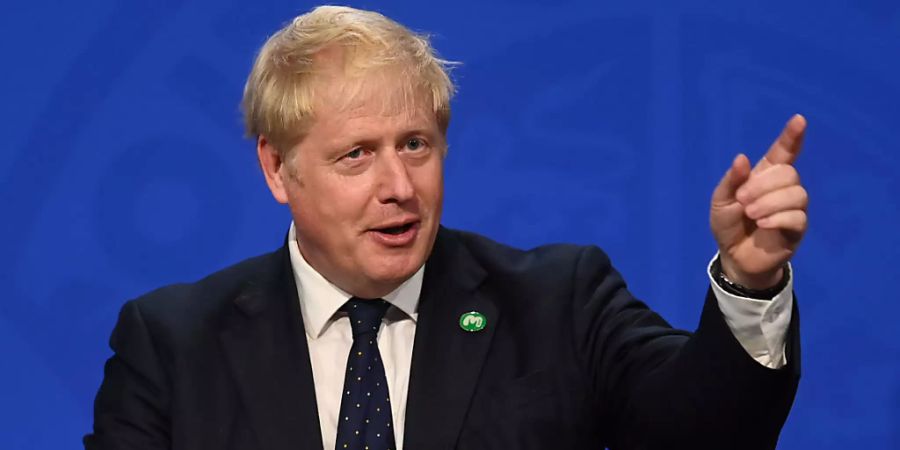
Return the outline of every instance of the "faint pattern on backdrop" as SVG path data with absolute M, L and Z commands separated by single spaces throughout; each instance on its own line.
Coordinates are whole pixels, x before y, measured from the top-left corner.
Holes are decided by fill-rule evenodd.
M 896 106 L 900 98 L 900 5 L 884 0 L 838 4 L 765 2 L 559 2 L 488 3 L 468 0 L 424 7 L 412 1 L 360 2 L 356 6 L 376 9 L 414 28 L 431 32 L 442 56 L 465 63 L 453 75 L 460 86 L 450 131 L 444 224 L 480 232 L 520 247 L 560 241 L 597 244 L 607 250 L 634 290 L 678 327 L 694 327 L 706 285 L 703 267 L 715 250 L 707 226 L 708 195 L 738 150 L 758 158 L 792 112 L 804 112 L 812 127 L 798 167 L 811 194 L 811 230 L 796 260 L 798 297 L 803 311 L 804 379 L 779 447 L 788 449 L 899 448 L 900 440 L 900 338 L 895 323 L 900 310 L 894 294 L 900 243 L 896 231 L 900 206 L 900 131 Z M 188 0 L 77 3 L 45 1 L 15 5 L 0 20 L 0 46 L 9 64 L 0 74 L 7 91 L 0 108 L 6 144 L 0 158 L 0 200 L 4 206 L 1 237 L 5 263 L 0 272 L 6 291 L 0 303 L 0 351 L 7 361 L 0 373 L 0 439 L 8 449 L 74 449 L 91 424 L 91 403 L 109 353 L 106 342 L 122 302 L 165 283 L 193 280 L 226 265 L 280 245 L 290 217 L 269 196 L 257 168 L 252 143 L 242 139 L 237 105 L 255 50 L 274 29 L 312 3 Z

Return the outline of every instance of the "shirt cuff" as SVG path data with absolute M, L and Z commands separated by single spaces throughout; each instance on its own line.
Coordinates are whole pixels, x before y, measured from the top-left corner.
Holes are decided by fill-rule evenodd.
M 713 291 L 725 320 L 735 337 L 750 356 L 764 366 L 775 369 L 783 367 L 787 363 L 785 351 L 786 334 L 791 320 L 793 305 L 793 277 L 789 275 L 786 287 L 770 300 L 762 300 L 734 295 L 721 288 L 712 277 L 711 266 L 718 256 L 718 252 L 709 262 L 707 272 Z M 790 274 L 794 273 L 789 264 Z

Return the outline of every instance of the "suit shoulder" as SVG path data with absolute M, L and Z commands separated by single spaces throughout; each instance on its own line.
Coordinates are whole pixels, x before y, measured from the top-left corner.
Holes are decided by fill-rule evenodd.
M 511 274 L 522 274 L 533 273 L 545 276 L 555 273 L 571 275 L 578 265 L 585 262 L 590 266 L 609 266 L 609 260 L 605 252 L 596 246 L 565 243 L 544 244 L 530 249 L 521 249 L 500 243 L 487 237 L 472 232 L 456 230 L 446 230 L 467 249 L 478 262 L 493 272 L 507 272 Z
M 277 251 L 249 258 L 210 274 L 203 278 L 194 282 L 173 284 L 161 287 L 140 296 L 126 303 L 138 309 L 147 321 L 159 321 L 166 322 L 202 319 L 218 312 L 228 305 L 248 284 L 264 282 L 264 278 L 272 276 L 279 268 L 283 255 L 281 249 Z

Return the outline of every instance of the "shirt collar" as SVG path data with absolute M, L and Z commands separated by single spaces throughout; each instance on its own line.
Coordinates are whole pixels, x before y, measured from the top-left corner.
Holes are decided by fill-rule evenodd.
M 320 336 L 331 322 L 339 308 L 353 296 L 330 282 L 310 265 L 301 254 L 296 235 L 295 225 L 292 221 L 288 237 L 288 243 L 291 263 L 298 294 L 304 326 L 309 337 L 315 339 Z M 415 274 L 393 291 L 382 298 L 413 320 L 417 320 L 417 306 L 422 287 L 424 268 L 424 264 Z M 386 317 L 391 316 L 390 311 Z

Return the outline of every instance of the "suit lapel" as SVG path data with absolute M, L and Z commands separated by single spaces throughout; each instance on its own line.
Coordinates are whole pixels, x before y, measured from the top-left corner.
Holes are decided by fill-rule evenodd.
M 427 263 L 419 306 L 410 377 L 406 415 L 404 448 L 413 449 L 423 448 L 441 449 L 454 447 L 465 417 L 499 318 L 498 307 L 488 298 L 479 294 L 478 288 L 485 276 L 485 272 L 452 233 L 442 228 L 439 232 L 432 254 Z M 460 315 L 472 311 L 479 312 L 487 318 L 487 325 L 483 330 L 475 332 L 464 331 L 459 324 Z
M 219 336 L 235 379 L 252 428 L 256 432 L 262 448 L 278 450 L 323 449 L 309 354 L 287 247 L 284 247 L 270 256 L 271 263 L 264 266 L 256 276 L 251 277 L 245 288 L 234 301 L 235 308 L 225 319 L 225 327 Z

